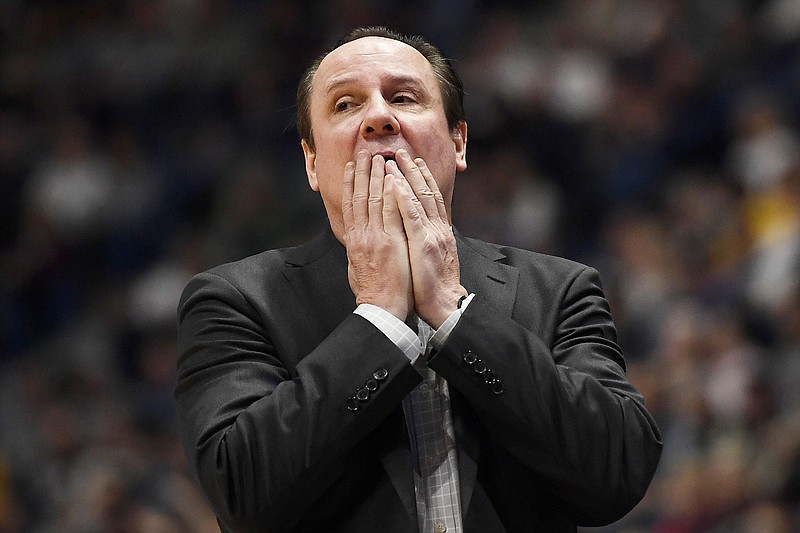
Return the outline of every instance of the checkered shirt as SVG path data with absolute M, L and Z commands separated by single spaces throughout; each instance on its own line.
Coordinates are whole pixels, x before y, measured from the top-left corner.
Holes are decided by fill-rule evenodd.
M 381 308 L 368 304 L 361 304 L 355 312 L 370 321 L 402 350 L 422 376 L 424 380 L 405 397 L 402 403 L 411 445 L 418 521 L 420 533 L 462 533 L 458 462 L 447 381 L 427 367 L 424 361 L 432 348 L 439 348 L 455 326 L 463 311 L 472 299 L 471 294 L 458 310 L 451 314 L 435 333 L 430 326 L 415 316 L 414 321 L 419 333 L 414 332 L 408 325 Z

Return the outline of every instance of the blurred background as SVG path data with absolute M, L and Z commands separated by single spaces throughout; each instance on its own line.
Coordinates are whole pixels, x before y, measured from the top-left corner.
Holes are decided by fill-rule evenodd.
M 176 302 L 191 273 L 269 248 L 300 243 L 325 225 L 322 203 L 308 187 L 294 124 L 294 92 L 301 72 L 316 55 L 354 26 L 380 24 L 427 37 L 452 58 L 464 78 L 469 129 L 469 169 L 457 179 L 455 225 L 465 234 L 577 259 L 599 268 L 617 322 L 632 381 L 643 391 L 664 433 L 665 453 L 648 496 L 626 519 L 598 531 L 617 533 L 787 533 L 800 530 L 800 21 L 800 0 L 570 0 L 564 1 L 394 0 L 272 1 L 241 0 L 1 1 L 0 16 L 0 533 L 35 532 L 187 533 L 216 531 L 215 522 L 189 475 L 176 435 L 173 400 Z

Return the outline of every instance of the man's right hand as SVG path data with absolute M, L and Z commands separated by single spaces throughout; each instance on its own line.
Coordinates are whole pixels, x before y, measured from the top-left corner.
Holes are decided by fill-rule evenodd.
M 368 152 L 362 150 L 357 155 L 356 161 L 346 164 L 343 181 L 342 210 L 345 230 L 343 239 L 347 250 L 349 282 L 358 304 L 368 303 L 382 308 L 404 321 L 414 308 L 414 300 L 409 259 L 408 245 L 403 223 L 393 191 L 396 186 L 393 179 L 385 179 L 385 159 L 379 155 L 371 157 Z

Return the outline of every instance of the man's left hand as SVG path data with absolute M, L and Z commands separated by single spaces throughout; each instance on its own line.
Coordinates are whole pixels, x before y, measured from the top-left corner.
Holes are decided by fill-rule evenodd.
M 459 299 L 468 293 L 460 283 L 460 271 L 456 242 L 447 213 L 445 202 L 436 182 L 424 161 L 420 157 L 413 161 L 406 150 L 397 150 L 396 161 L 387 162 L 387 174 L 391 174 L 396 181 L 395 193 L 407 237 L 415 308 L 417 315 L 437 330 L 450 314 L 457 309 Z

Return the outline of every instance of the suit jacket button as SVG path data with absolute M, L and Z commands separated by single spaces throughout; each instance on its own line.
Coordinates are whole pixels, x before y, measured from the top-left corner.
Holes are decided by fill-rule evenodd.
M 384 369 L 379 369 L 374 372 L 373 375 L 374 378 L 379 381 L 385 380 L 388 376 L 388 370 Z
M 487 369 L 486 371 L 482 373 L 482 376 L 485 382 L 490 384 L 495 380 L 495 376 L 494 372 L 490 369 Z
M 369 398 L 370 394 L 368 390 L 365 388 L 358 388 L 355 394 L 355 398 L 360 401 L 365 401 Z
M 492 391 L 495 395 L 499 395 L 503 393 L 504 389 L 502 380 L 498 379 L 495 379 L 491 386 Z
M 477 373 L 482 374 L 486 371 L 488 367 L 486 363 L 482 360 L 478 359 L 474 362 L 473 366 L 473 370 Z
M 358 410 L 360 406 L 360 402 L 354 397 L 352 397 L 347 400 L 346 405 L 347 409 L 352 412 L 354 412 Z
M 473 352 L 469 350 L 463 354 L 462 358 L 465 363 L 469 365 L 471 365 L 475 363 L 477 359 L 477 355 Z
M 374 392 L 378 387 L 378 383 L 376 379 L 371 378 L 366 381 L 365 385 L 365 389 L 371 392 Z

